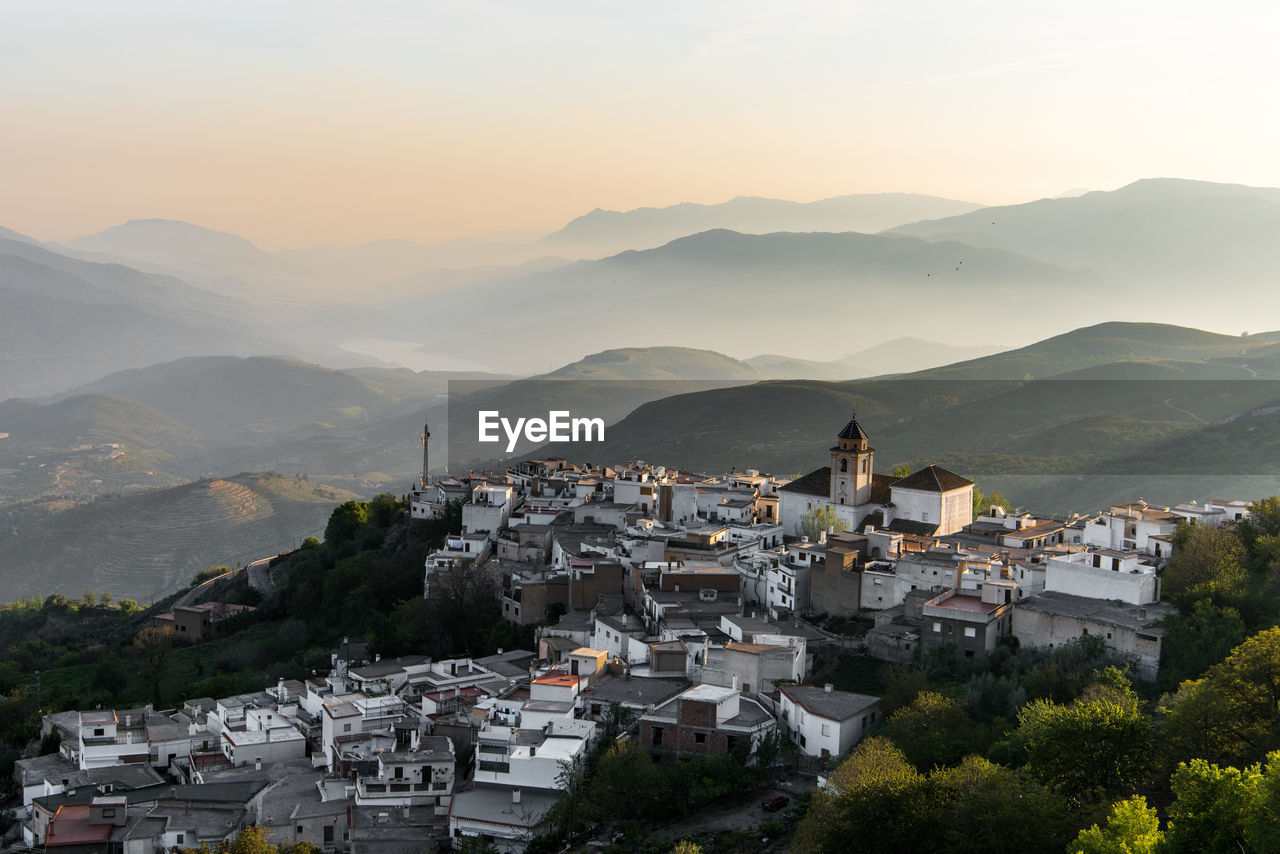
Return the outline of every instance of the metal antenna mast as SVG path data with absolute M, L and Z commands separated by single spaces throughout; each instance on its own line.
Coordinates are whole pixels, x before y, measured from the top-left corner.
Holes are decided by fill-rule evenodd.
M 428 483 L 429 475 L 429 450 L 428 446 L 430 437 L 429 424 L 424 424 L 424 429 L 421 438 L 423 453 L 422 471 L 420 481 L 420 488 L 425 489 Z

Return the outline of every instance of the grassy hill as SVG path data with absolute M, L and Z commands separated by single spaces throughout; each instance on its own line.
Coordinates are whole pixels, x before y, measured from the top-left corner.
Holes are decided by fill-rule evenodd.
M 33 508 L 10 509 L 0 530 L 0 550 L 10 571 L 0 573 L 0 600 L 7 601 L 34 594 L 60 593 L 78 596 L 86 589 L 149 601 L 187 584 L 198 570 L 217 564 L 236 564 L 295 547 L 301 539 L 322 530 L 333 506 L 356 496 L 344 491 L 298 479 L 269 474 L 242 474 L 231 477 L 209 479 L 165 489 L 103 499 L 58 513 L 46 513 Z

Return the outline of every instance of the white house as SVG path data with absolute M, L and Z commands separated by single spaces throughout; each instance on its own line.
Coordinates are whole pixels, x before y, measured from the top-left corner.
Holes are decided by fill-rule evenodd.
M 1144 561 L 1143 556 L 1135 552 L 1110 549 L 1097 549 L 1048 558 L 1045 562 L 1045 591 L 1095 599 L 1114 600 L 1136 605 L 1158 602 L 1161 597 L 1161 584 L 1156 567 Z
M 788 736 L 805 755 L 826 756 L 847 754 L 879 720 L 879 698 L 871 696 L 835 690 L 831 684 L 823 686 L 807 685 L 782 685 L 779 689 L 779 714 Z
M 1175 532 L 1179 520 L 1183 517 L 1167 508 L 1147 504 L 1142 501 L 1113 505 L 1109 510 L 1086 522 L 1081 539 L 1085 545 L 1103 549 L 1137 551 L 1153 555 L 1167 556 L 1170 550 L 1165 539 Z

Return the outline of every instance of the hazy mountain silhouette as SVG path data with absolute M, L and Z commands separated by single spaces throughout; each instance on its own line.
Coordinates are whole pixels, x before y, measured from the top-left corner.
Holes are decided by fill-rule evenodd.
M 882 340 L 886 327 L 906 332 L 916 323 L 927 329 L 932 317 L 943 311 L 954 330 L 970 322 L 977 328 L 1024 318 L 1067 290 L 1083 295 L 1090 293 L 1090 278 L 1007 252 L 897 236 L 850 233 L 782 233 L 753 236 L 717 229 L 676 240 L 656 249 L 626 252 L 598 261 L 582 261 L 553 270 L 440 295 L 420 304 L 445 317 L 484 317 L 487 334 L 484 352 L 493 364 L 516 366 L 530 359 L 566 361 L 585 351 L 615 348 L 623 336 L 627 343 L 650 340 L 654 345 L 695 341 L 700 347 L 749 356 L 758 346 L 747 330 L 766 330 L 769 347 L 812 359 L 815 346 L 852 347 L 863 329 Z M 432 330 L 432 352 L 449 352 L 474 339 L 469 325 L 444 325 Z M 846 336 L 821 331 L 825 325 L 856 314 L 866 325 L 848 324 Z M 557 334 L 529 338 L 529 328 L 556 328 Z
M 287 340 L 241 319 L 247 313 L 242 306 L 169 277 L 146 274 L 118 265 L 97 264 L 69 258 L 25 242 L 0 240 L 0 397 L 49 394 L 119 370 L 194 354 L 295 350 Z
M 990 355 L 1006 348 L 993 345 L 954 345 L 928 341 L 913 337 L 901 337 L 850 354 L 839 361 L 860 368 L 862 372 L 853 376 L 869 376 L 881 374 L 907 373 Z
M 683 203 L 661 208 L 646 207 L 626 211 L 594 210 L 571 221 L 563 228 L 542 239 L 542 243 L 564 254 L 564 247 L 585 254 L 609 254 L 626 249 L 651 248 L 691 234 L 720 228 L 754 235 L 776 232 L 875 232 L 920 219 L 951 216 L 981 208 L 977 204 L 924 195 L 887 193 L 848 195 L 806 203 L 758 197 L 741 196 L 720 204 Z
M 1088 269 L 1119 283 L 1177 286 L 1179 296 L 1193 295 L 1185 286 L 1266 286 L 1274 290 L 1275 272 L 1280 261 L 1280 190 L 1177 179 L 1145 179 L 1110 192 L 1095 191 L 1073 198 L 1045 199 L 1024 204 L 989 208 L 961 215 L 898 226 L 892 232 L 1006 250 L 1070 269 Z M 1153 291 L 1153 298 L 1170 298 L 1172 291 Z

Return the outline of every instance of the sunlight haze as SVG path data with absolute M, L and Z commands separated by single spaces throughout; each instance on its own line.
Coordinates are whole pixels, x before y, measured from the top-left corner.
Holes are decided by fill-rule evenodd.
M 1017 203 L 1081 187 L 1110 190 L 1144 177 L 1172 176 L 1264 186 L 1280 185 L 1280 121 L 1269 107 L 1280 66 L 1275 50 L 1278 15 L 1264 4 L 1085 3 L 1051 9 L 1028 4 L 662 3 L 629 8 L 578 2 L 537 9 L 520 3 L 60 3 L 8 2 L 1 37 L 0 223 L 44 240 L 65 240 L 137 218 L 164 217 L 240 234 L 269 250 L 403 238 L 426 242 L 517 228 L 553 229 L 596 207 L 618 210 L 755 195 L 805 201 L 852 193 L 918 192 L 985 204 Z

